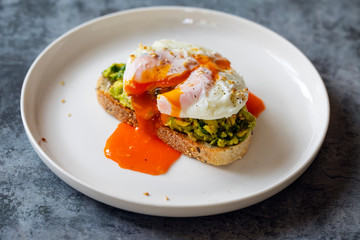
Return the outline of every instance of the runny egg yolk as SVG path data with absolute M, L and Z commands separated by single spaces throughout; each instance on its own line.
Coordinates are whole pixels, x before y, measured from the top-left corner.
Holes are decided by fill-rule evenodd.
M 180 88 L 177 88 L 173 90 L 162 94 L 164 95 L 162 96 L 166 97 L 168 102 L 171 103 L 172 106 L 171 111 L 171 116 L 175 116 L 179 117 L 180 115 L 181 108 L 180 99 L 181 94 L 183 94 L 183 93 Z
M 158 175 L 166 173 L 173 163 L 182 155 L 167 145 L 155 136 L 149 135 L 138 129 L 124 123 L 120 123 L 117 128 L 107 141 L 104 151 L 106 157 L 111 159 L 118 163 L 119 167 L 152 175 Z

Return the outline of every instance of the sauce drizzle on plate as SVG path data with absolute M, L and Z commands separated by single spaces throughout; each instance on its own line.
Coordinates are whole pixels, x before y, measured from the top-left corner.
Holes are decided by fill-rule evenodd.
M 181 155 L 181 154 L 167 145 L 154 135 L 144 132 L 125 123 L 120 123 L 117 128 L 109 138 L 106 143 L 104 151 L 106 157 L 118 163 L 120 167 L 131 170 L 153 175 L 158 175 L 166 173 L 170 167 Z
M 250 91 L 249 94 L 248 100 L 246 104 L 248 111 L 257 118 L 265 109 L 265 105 L 261 99 L 252 93 Z

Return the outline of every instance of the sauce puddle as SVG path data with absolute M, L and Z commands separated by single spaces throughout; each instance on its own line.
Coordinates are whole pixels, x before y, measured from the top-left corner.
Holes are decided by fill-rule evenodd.
M 255 95 L 250 92 L 249 93 L 248 101 L 246 103 L 247 108 L 249 112 L 257 118 L 260 114 L 262 112 L 265 110 L 265 106 L 262 100 Z
M 120 167 L 131 170 L 153 175 L 160 175 L 166 173 L 170 167 L 181 155 L 181 154 L 167 145 L 158 138 L 139 129 L 131 126 L 125 123 L 120 123 L 117 128 L 107 141 L 104 151 L 106 157 L 118 163 Z

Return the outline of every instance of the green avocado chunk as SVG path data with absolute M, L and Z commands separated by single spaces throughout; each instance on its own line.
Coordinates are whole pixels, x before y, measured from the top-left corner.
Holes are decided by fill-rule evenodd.
M 213 120 L 204 120 L 188 118 L 181 118 L 169 117 L 166 122 L 165 125 L 174 130 L 187 134 L 189 138 L 195 141 L 204 141 L 214 146 L 223 147 L 235 145 L 245 140 L 254 128 L 256 124 L 256 118 L 248 111 L 245 105 L 238 113 L 231 116 L 232 117 Z M 126 65 L 121 63 L 115 63 L 102 72 L 103 76 L 107 78 L 112 82 L 108 92 L 123 105 L 126 107 L 133 109 L 130 97 L 126 93 L 123 89 L 123 75 Z
M 189 138 L 195 141 L 199 140 L 207 142 L 214 146 L 223 147 L 235 145 L 245 140 L 254 128 L 256 124 L 256 119 L 247 109 L 245 105 L 238 113 L 231 116 L 232 117 L 213 120 L 203 120 L 188 118 L 181 118 L 169 117 L 165 125 L 169 126 L 170 128 L 187 134 Z
M 123 74 L 125 71 L 126 65 L 122 63 L 115 63 L 110 66 L 110 67 L 103 71 L 102 75 L 112 81 L 116 81 L 121 80 L 122 82 L 123 78 Z
M 132 106 L 130 97 L 127 95 L 125 91 L 123 91 L 123 76 L 126 66 L 125 64 L 121 63 L 115 63 L 110 66 L 110 67 L 103 71 L 102 75 L 111 81 L 111 85 L 109 89 L 109 91 L 110 95 L 116 99 L 123 105 L 126 107 L 133 109 Z

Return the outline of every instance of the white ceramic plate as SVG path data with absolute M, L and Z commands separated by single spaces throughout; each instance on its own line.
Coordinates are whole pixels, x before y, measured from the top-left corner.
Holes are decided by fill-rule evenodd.
M 116 207 L 139 213 L 164 216 L 199 216 L 221 213 L 238 209 L 257 203 L 277 193 L 299 177 L 311 163 L 320 148 L 327 130 L 329 119 L 329 105 L 327 93 L 321 78 L 307 58 L 289 42 L 273 32 L 257 24 L 235 16 L 203 9 L 179 7 L 158 7 L 131 10 L 108 15 L 83 24 L 60 37 L 42 52 L 32 65 L 24 81 L 21 98 L 21 113 L 26 132 L 36 152 L 48 167 L 60 178 L 79 191 L 97 200 Z M 124 62 L 139 43 L 150 44 L 155 40 L 163 38 L 174 39 L 198 44 L 215 50 L 231 60 L 233 68 L 242 74 L 250 90 L 264 100 L 267 109 L 258 119 L 251 147 L 245 158 L 229 166 L 214 167 L 186 157 L 181 157 L 165 175 L 153 176 L 122 169 L 114 162 L 104 157 L 103 150 L 106 140 L 118 125 L 118 121 L 106 113 L 97 102 L 95 88 L 97 79 L 103 70 L 115 62 Z M 144 196 L 143 192 L 149 192 L 151 196 Z M 38 142 L 43 137 L 47 142 Z

